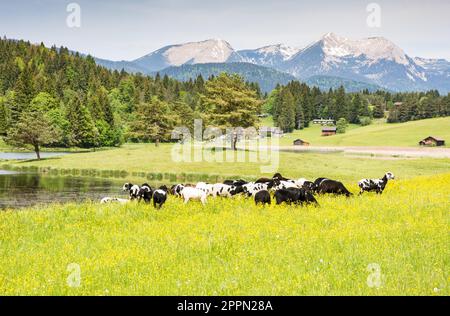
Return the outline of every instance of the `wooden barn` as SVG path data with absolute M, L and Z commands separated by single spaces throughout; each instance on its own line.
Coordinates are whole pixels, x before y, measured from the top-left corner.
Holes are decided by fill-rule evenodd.
M 445 146 L 445 140 L 436 137 L 430 136 L 419 142 L 420 147 L 421 146 Z
M 293 145 L 296 146 L 309 146 L 310 144 L 310 143 L 304 140 L 300 139 L 296 139 L 295 141 L 294 139 Z
M 337 128 L 335 127 L 323 127 L 322 130 L 322 136 L 329 136 L 336 135 L 337 132 Z

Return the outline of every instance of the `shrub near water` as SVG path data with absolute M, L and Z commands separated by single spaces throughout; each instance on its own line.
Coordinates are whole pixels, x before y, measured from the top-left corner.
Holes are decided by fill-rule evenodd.
M 162 210 L 158 211 L 149 206 L 133 204 L 123 206 L 88 203 L 83 204 L 55 205 L 22 211 L 0 212 L 0 294 L 41 295 L 141 295 L 338 295 L 448 295 L 449 243 L 449 208 L 450 174 L 390 182 L 383 196 L 371 194 L 351 198 L 319 197 L 320 208 L 280 206 L 256 207 L 251 200 L 239 199 L 229 200 L 211 199 L 204 209 L 199 203 L 183 204 L 172 196 Z M 80 287 L 67 286 L 72 271 L 69 265 L 74 263 L 80 266 Z

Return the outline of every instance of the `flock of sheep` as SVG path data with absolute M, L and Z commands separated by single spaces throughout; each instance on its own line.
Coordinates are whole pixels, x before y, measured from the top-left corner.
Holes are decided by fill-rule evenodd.
M 192 200 L 198 200 L 205 206 L 208 196 L 217 197 L 230 198 L 237 195 L 242 195 L 253 198 L 256 204 L 271 204 L 272 199 L 271 192 L 274 192 L 273 197 L 277 205 L 284 203 L 297 205 L 310 204 L 319 205 L 314 194 L 329 194 L 351 196 L 352 194 L 344 185 L 342 182 L 325 178 L 318 178 L 314 182 L 303 179 L 294 180 L 283 177 L 281 174 L 277 173 L 271 178 L 261 178 L 254 182 L 248 182 L 244 180 L 227 180 L 222 183 L 211 184 L 203 182 L 195 184 L 178 184 L 174 185 L 170 188 L 164 185 L 156 189 L 152 188 L 149 184 L 144 184 L 140 186 L 129 183 L 125 183 L 122 189 L 130 194 L 128 199 L 106 197 L 101 200 L 101 203 L 111 203 L 116 202 L 124 204 L 134 200 L 141 201 L 149 203 L 153 200 L 154 207 L 159 209 L 163 206 L 167 199 L 169 194 L 181 198 L 186 203 Z M 358 182 L 361 194 L 365 192 L 375 192 L 381 195 L 389 181 L 395 178 L 392 172 L 388 172 L 380 179 L 364 179 Z

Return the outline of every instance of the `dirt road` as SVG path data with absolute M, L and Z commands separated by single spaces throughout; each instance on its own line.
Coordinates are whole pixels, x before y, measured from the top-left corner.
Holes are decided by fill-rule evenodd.
M 300 152 L 306 152 L 310 151 L 317 152 L 341 152 L 352 155 L 368 155 L 398 157 L 421 158 L 421 157 L 436 158 L 450 158 L 450 148 L 431 148 L 427 147 L 423 148 L 417 147 L 360 147 L 349 146 L 335 147 L 331 146 L 327 147 L 311 146 L 279 146 L 279 151 Z

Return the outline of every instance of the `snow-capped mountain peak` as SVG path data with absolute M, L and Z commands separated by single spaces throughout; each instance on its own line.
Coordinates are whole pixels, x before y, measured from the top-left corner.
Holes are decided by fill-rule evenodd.
M 217 63 L 226 62 L 230 56 L 234 51 L 230 44 L 224 40 L 216 39 L 211 39 L 199 42 L 192 42 L 173 46 L 166 50 L 163 54 L 171 65 L 178 66 L 187 63 Z
M 374 62 L 378 61 L 382 59 L 391 60 L 404 65 L 408 65 L 409 61 L 403 50 L 387 39 L 382 37 L 373 37 L 357 40 L 353 40 L 339 36 L 333 33 L 328 33 L 322 37 L 321 42 L 324 52 L 328 55 L 338 57 L 345 57 L 352 56 L 357 57 L 364 55 L 369 59 Z
M 255 50 L 256 51 L 262 54 L 271 55 L 276 55 L 278 54 L 282 56 L 284 60 L 286 60 L 293 56 L 294 54 L 298 52 L 298 49 L 296 48 L 291 47 L 284 44 L 279 44 L 275 45 L 271 45 L 263 47 L 260 48 Z
M 242 57 L 242 61 L 252 63 L 259 65 L 271 67 L 278 68 L 287 60 L 297 53 L 299 49 L 282 44 L 275 45 L 271 45 L 252 50 L 242 50 L 237 53 Z
M 435 71 L 445 71 L 449 72 L 450 70 L 450 62 L 445 59 L 430 59 L 418 57 L 415 57 L 414 60 L 415 63 L 425 69 Z
M 179 66 L 185 64 L 212 63 L 222 63 L 226 62 L 236 54 L 234 50 L 230 44 L 224 40 L 220 39 L 210 39 L 205 41 L 195 42 L 191 42 L 167 46 L 160 49 L 138 59 L 132 62 L 148 68 L 152 71 L 157 71 L 170 66 Z

